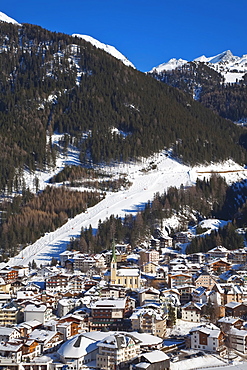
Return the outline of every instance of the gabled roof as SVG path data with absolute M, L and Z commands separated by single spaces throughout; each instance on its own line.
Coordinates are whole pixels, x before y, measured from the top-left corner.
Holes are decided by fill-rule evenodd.
M 184 309 L 196 309 L 200 311 L 201 311 L 201 310 L 204 305 L 205 304 L 201 304 L 194 302 L 191 301 L 187 303 L 181 308 Z
M 227 317 L 223 317 L 217 321 L 220 323 L 223 323 L 232 324 L 232 325 L 239 321 L 240 319 L 243 323 L 243 320 L 239 318 Z
M 212 324 L 202 325 L 201 325 L 197 327 L 191 329 L 190 332 L 190 333 L 197 332 L 197 331 L 205 334 L 210 337 L 214 338 L 218 338 L 221 332 L 221 330 L 216 326 L 211 323 Z
M 230 253 L 230 251 L 226 248 L 222 246 L 216 246 L 216 247 L 208 251 L 207 254 L 209 254 L 213 252 L 213 253 L 215 252 Z
M 232 301 L 233 302 L 230 302 L 226 304 L 225 303 L 225 307 L 231 309 L 235 309 L 237 307 L 241 305 L 242 305 L 244 304 L 240 302 L 236 302 Z
M 220 262 L 229 266 L 232 264 L 229 262 L 224 258 L 219 258 L 217 259 L 216 259 L 212 261 L 208 262 L 208 264 L 209 266 L 214 265 Z

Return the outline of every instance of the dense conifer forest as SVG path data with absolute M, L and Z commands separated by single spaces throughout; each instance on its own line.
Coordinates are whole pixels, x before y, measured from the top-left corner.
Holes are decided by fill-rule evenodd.
M 242 130 L 192 99 L 189 95 L 165 84 L 161 84 L 151 77 L 132 68 L 81 39 L 64 34 L 48 31 L 38 26 L 27 24 L 21 26 L 0 22 L 0 190 L 10 192 L 22 189 L 23 169 L 35 170 L 55 165 L 56 151 L 49 137 L 55 132 L 67 134 L 67 138 L 80 148 L 80 158 L 83 165 L 90 165 L 101 162 L 124 161 L 142 156 L 146 157 L 162 148 L 173 148 L 173 153 L 185 162 L 193 164 L 206 161 L 215 161 L 231 158 L 240 163 L 246 163 L 245 141 L 241 139 Z

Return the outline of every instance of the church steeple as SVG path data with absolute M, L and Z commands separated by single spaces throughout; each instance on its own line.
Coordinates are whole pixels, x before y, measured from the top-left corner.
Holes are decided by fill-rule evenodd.
M 112 262 L 116 262 L 116 252 L 115 243 L 115 239 L 113 239 L 112 244 Z
M 115 241 L 113 238 L 112 247 L 112 258 L 110 268 L 110 283 L 112 284 L 116 284 L 117 267 L 116 252 L 115 245 Z

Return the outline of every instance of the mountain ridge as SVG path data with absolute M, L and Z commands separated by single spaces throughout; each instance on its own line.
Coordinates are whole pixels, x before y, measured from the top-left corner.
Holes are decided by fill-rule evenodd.
M 230 50 L 227 50 L 223 52 L 211 57 L 207 57 L 203 55 L 194 59 L 190 61 L 189 60 L 172 58 L 169 61 L 152 68 L 149 73 L 153 73 L 160 74 L 164 72 L 176 69 L 182 67 L 187 64 L 192 62 L 199 63 L 203 63 L 213 69 L 224 77 L 225 81 L 231 83 L 236 82 L 242 78 L 247 72 L 247 54 L 243 54 L 241 57 L 237 56 L 234 56 Z
M 19 26 L 20 26 L 22 25 L 15 20 L 4 13 L 2 12 L 0 12 L 0 23 L 1 21 L 3 22 L 15 24 Z
M 94 38 L 88 35 L 76 34 L 72 34 L 73 37 L 77 37 L 89 42 L 94 46 L 98 48 L 103 50 L 116 58 L 122 61 L 124 64 L 133 68 L 136 68 L 122 53 L 113 46 L 106 44 L 105 44 Z

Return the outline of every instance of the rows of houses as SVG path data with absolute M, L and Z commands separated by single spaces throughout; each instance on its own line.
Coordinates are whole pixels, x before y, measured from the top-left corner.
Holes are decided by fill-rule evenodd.
M 176 317 L 196 324 L 184 341 L 187 348 L 212 352 L 224 356 L 228 345 L 245 354 L 247 350 L 247 329 L 244 322 L 247 317 L 247 274 L 246 265 L 247 251 L 244 249 L 232 252 L 221 246 L 214 248 L 205 255 L 200 253 L 186 256 L 171 248 L 171 238 L 167 237 L 160 240 L 152 239 L 149 244 L 132 251 L 129 245 L 113 245 L 112 250 L 98 255 L 84 255 L 77 251 L 66 251 L 60 254 L 60 263 L 56 266 L 47 266 L 34 270 L 27 267 L 6 267 L 0 271 L 0 366 L 6 366 L 13 369 L 28 370 L 64 369 L 65 364 L 67 369 L 114 369 L 118 367 L 138 369 L 144 362 L 147 369 L 170 368 L 169 357 L 164 353 L 165 347 L 163 341 L 167 334 L 167 326 L 175 325 Z

